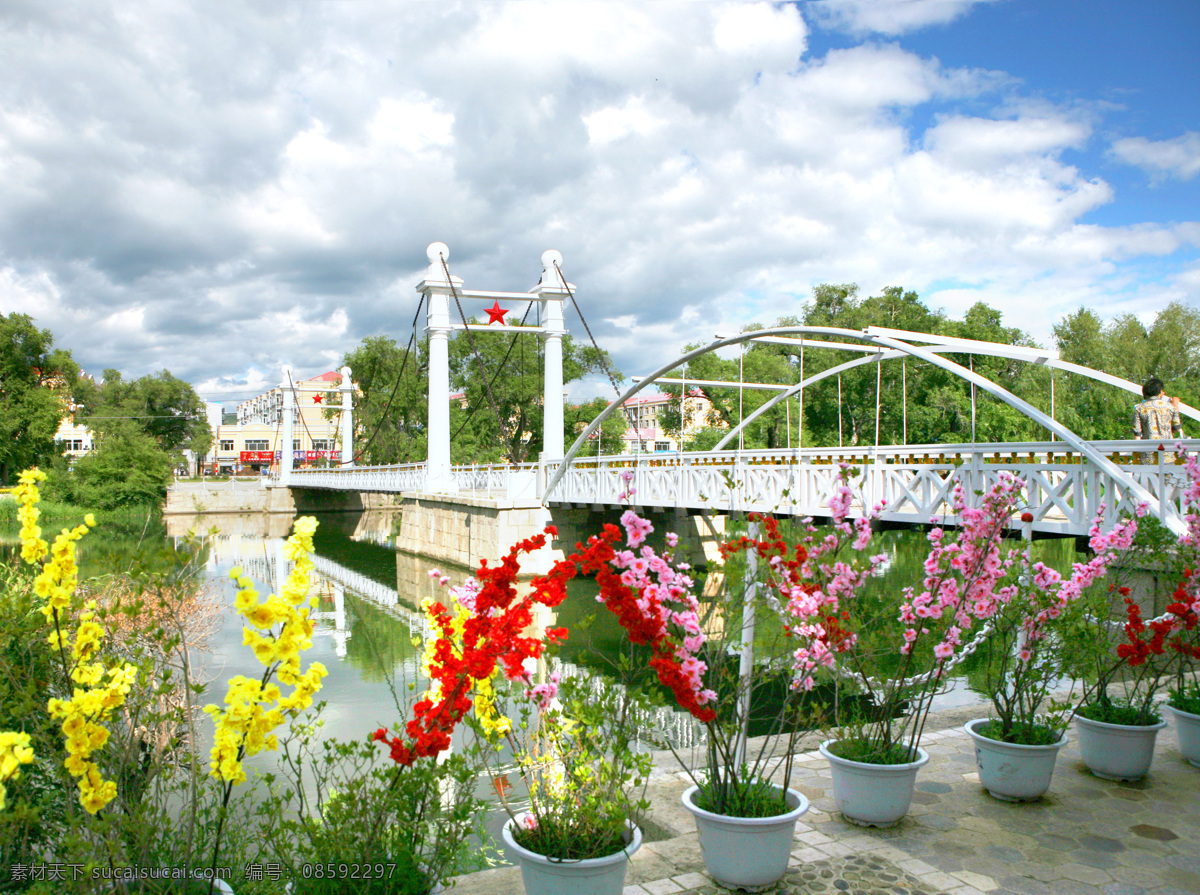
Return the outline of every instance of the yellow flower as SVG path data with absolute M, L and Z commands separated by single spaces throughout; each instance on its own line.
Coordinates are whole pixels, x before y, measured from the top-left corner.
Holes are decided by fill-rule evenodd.
M 224 710 L 212 704 L 203 710 L 213 718 L 216 727 L 210 763 L 210 775 L 233 786 L 246 780 L 240 759 L 266 749 L 276 750 L 279 738 L 271 732 L 289 716 L 293 717 L 309 707 L 327 671 L 318 662 L 301 674 L 300 653 L 311 645 L 313 627 L 307 608 L 297 609 L 310 593 L 312 535 L 317 523 L 311 516 L 297 520 L 294 532 L 285 545 L 283 553 L 295 563 L 279 592 L 260 603 L 252 582 L 239 566 L 229 572 L 240 588 L 234 604 L 248 624 L 243 627 L 243 644 L 249 648 L 280 684 L 294 688 L 291 694 L 284 696 L 277 683 L 265 683 L 238 676 L 229 680 Z
M 20 776 L 20 765 L 32 763 L 34 756 L 30 743 L 30 736 L 25 733 L 0 731 L 0 811 L 6 807 L 6 789 L 3 783 Z

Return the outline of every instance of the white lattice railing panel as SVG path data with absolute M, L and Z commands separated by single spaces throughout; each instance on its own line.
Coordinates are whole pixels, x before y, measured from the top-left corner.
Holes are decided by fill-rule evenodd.
M 423 490 L 426 479 L 425 464 L 408 464 L 402 465 L 306 470 L 293 470 L 286 484 L 293 487 L 351 491 L 397 493 Z
M 1160 514 L 1165 522 L 1181 519 L 1180 505 L 1185 479 L 1183 468 L 1170 457 L 1160 455 L 1154 465 L 1140 465 L 1135 457 L 1145 443 L 1118 441 L 1092 444 L 1118 467 L 1115 475 L 1059 442 L 838 449 L 810 449 L 790 451 L 622 456 L 576 462 L 546 498 L 547 502 L 612 505 L 628 487 L 621 474 L 632 473 L 635 495 L 626 502 L 645 507 L 777 512 L 803 515 L 825 516 L 842 462 L 858 469 L 851 481 L 853 514 L 859 515 L 882 503 L 882 519 L 919 523 L 954 522 L 950 512 L 956 485 L 962 485 L 970 505 L 1004 470 L 1025 479 L 1035 529 L 1062 534 L 1085 535 L 1101 505 L 1105 508 L 1104 523 L 1113 524 L 1122 512 L 1133 511 L 1137 502 L 1129 483 L 1136 483 L 1161 504 Z M 1192 451 L 1200 447 L 1200 440 L 1184 442 Z
M 549 481 L 557 470 L 557 462 L 536 466 L 459 466 L 452 471 L 460 490 L 504 492 L 511 497 L 541 497 L 547 503 L 614 506 L 623 502 L 643 507 L 722 511 L 733 510 L 824 516 L 843 462 L 854 467 L 852 512 L 858 516 L 880 503 L 884 520 L 916 523 L 955 522 L 949 515 L 956 484 L 962 484 L 970 502 L 1005 470 L 1024 479 L 1035 529 L 1060 534 L 1084 535 L 1102 505 L 1105 525 L 1137 507 L 1132 482 L 1160 504 L 1163 521 L 1179 529 L 1186 475 L 1172 455 L 1156 451 L 1156 463 L 1144 466 L 1138 459 L 1148 442 L 1114 441 L 1091 444 L 1118 468 L 1106 469 L 1057 442 L 1006 444 L 897 446 L 763 451 L 619 456 L 576 460 L 548 495 L 539 495 L 540 482 Z M 423 490 L 426 476 L 424 464 L 293 471 L 289 484 L 299 487 L 398 493 Z M 1200 440 L 1187 440 L 1188 450 L 1200 450 Z M 617 499 L 633 487 L 633 498 Z

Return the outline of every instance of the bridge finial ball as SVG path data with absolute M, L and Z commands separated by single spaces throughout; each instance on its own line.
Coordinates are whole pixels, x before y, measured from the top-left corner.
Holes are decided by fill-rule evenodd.
M 449 260 L 449 248 L 445 243 L 439 242 L 433 242 L 427 248 L 427 258 L 430 264 L 439 264 L 442 258 Z
M 550 271 L 554 269 L 555 264 L 561 265 L 563 259 L 561 253 L 556 250 L 550 249 L 542 253 L 541 260 L 544 271 Z

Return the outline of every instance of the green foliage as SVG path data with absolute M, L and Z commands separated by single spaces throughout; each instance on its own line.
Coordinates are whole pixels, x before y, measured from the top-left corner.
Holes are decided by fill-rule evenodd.
M 46 637 L 45 621 L 37 607 L 41 604 L 31 589 L 32 577 L 22 566 L 0 565 L 0 715 L 2 728 L 30 734 L 35 762 L 24 767 L 20 777 L 6 783 L 8 808 L 0 813 L 0 867 L 6 867 L 52 848 L 64 831 L 70 790 L 65 790 L 54 762 L 44 760 L 46 756 L 58 754 L 61 740 L 57 728 L 45 710 L 46 692 L 55 670 Z
M 1003 720 L 991 719 L 975 727 L 975 732 L 983 737 L 1001 742 L 1023 745 L 1052 745 L 1060 741 L 1061 729 L 1042 724 L 1029 722 L 1017 722 L 1006 728 Z
M 643 796 L 652 767 L 651 755 L 637 750 L 638 713 L 647 702 L 637 691 L 626 688 L 602 676 L 564 679 L 559 693 L 563 707 L 550 709 L 533 721 L 528 701 L 521 703 L 521 772 L 529 787 L 530 812 L 537 822 L 532 828 L 514 823 L 513 837 L 522 847 L 553 859 L 582 859 L 602 857 L 620 851 L 626 843 L 627 825 L 637 823 L 650 804 Z
M 109 369 L 104 371 L 102 384 L 88 400 L 84 412 L 79 415 L 79 421 L 85 424 L 97 435 L 101 445 L 112 436 L 130 437 L 139 433 L 151 439 L 175 463 L 182 457 L 181 450 L 188 449 L 199 455 L 207 453 L 212 443 L 212 433 L 206 418 L 204 404 L 191 385 L 175 377 L 165 370 L 130 381 L 125 381 L 117 370 Z
M 581 449 L 577 456 L 584 457 L 602 455 L 612 455 L 623 453 L 625 445 L 623 436 L 628 426 L 624 413 L 614 412 L 602 423 L 600 428 Z M 598 397 L 579 405 L 569 405 L 564 408 L 565 445 L 568 449 L 571 444 L 609 404 L 607 400 Z
M 1160 723 L 1162 719 L 1161 714 L 1140 701 L 1134 702 L 1119 697 L 1101 699 L 1095 702 L 1083 704 L 1079 708 L 1076 713 L 1087 719 L 1109 724 L 1132 726 L 1148 726 Z
M 916 759 L 915 747 L 910 747 L 900 743 L 893 743 L 881 746 L 877 741 L 853 736 L 846 736 L 832 743 L 827 747 L 831 753 L 846 760 L 879 765 L 897 765 L 910 763 Z
M 388 336 L 371 336 L 343 358 L 343 365 L 350 367 L 359 392 L 355 399 L 355 451 L 361 453 L 358 460 L 362 465 L 418 462 L 425 459 L 428 406 L 427 395 L 427 338 L 415 343 L 406 360 L 405 352 Z
M 1062 360 L 1102 370 L 1140 385 L 1152 376 L 1160 377 L 1168 395 L 1177 396 L 1190 406 L 1196 406 L 1200 397 L 1200 312 L 1178 301 L 1165 307 L 1148 327 L 1134 315 L 1124 315 L 1104 324 L 1095 312 L 1082 308 L 1053 327 Z M 1140 397 L 1073 374 L 1059 374 L 1057 404 L 1062 420 L 1086 439 L 1132 438 L 1131 422 L 1133 406 Z
M 1181 711 L 1193 714 L 1200 715 L 1200 683 L 1193 682 L 1184 686 L 1173 688 L 1167 701 L 1169 705 Z
M 165 498 L 174 465 L 172 457 L 149 435 L 128 429 L 113 432 L 102 440 L 99 448 L 78 461 L 74 470 L 75 481 L 73 498 L 75 502 L 104 509 L 160 504 Z
M 60 452 L 53 440 L 62 417 L 79 385 L 79 369 L 67 351 L 53 349 L 53 336 L 49 331 L 36 328 L 32 318 L 23 314 L 14 313 L 7 316 L 0 314 L 0 485 L 6 485 L 20 470 L 49 463 Z
M 513 463 L 529 462 L 537 458 L 544 442 L 542 400 L 543 384 L 542 341 L 518 333 L 474 331 L 460 333 L 449 342 L 451 386 L 465 394 L 463 406 L 453 402 L 451 409 L 452 448 L 455 462 L 494 462 L 503 459 Z M 563 385 L 612 365 L 606 352 L 577 342 L 568 335 L 562 339 Z M 566 421 L 568 445 L 573 438 L 569 431 L 575 420 Z
M 481 854 L 472 855 L 483 837 L 482 821 L 485 804 L 474 794 L 478 757 L 472 748 L 435 759 L 420 759 L 408 768 L 393 763 L 375 742 L 316 739 L 320 721 L 299 727 L 282 746 L 287 772 L 281 780 L 272 779 L 272 794 L 262 806 L 262 814 L 284 817 L 268 834 L 269 849 L 282 861 L 296 895 L 319 895 L 344 892 L 351 885 L 354 892 L 426 895 L 436 882 L 484 860 Z M 337 865 L 358 868 L 358 881 L 352 881 Z
M 887 362 L 877 371 L 875 364 L 864 364 L 810 386 L 804 391 L 803 442 L 806 446 L 859 445 L 875 442 L 877 405 L 880 444 L 1027 441 L 1041 440 L 1049 436 L 1023 413 L 977 389 L 973 414 L 971 388 L 964 379 L 912 357 Z M 1082 308 L 1053 327 L 1061 359 L 1117 375 L 1139 384 L 1155 374 L 1165 381 L 1167 392 L 1194 406 L 1200 397 L 1200 311 L 1173 302 L 1147 327 L 1131 315 L 1104 324 L 1094 312 Z M 927 307 L 914 292 L 888 286 L 877 296 L 861 297 L 855 284 L 818 285 L 800 317 L 781 318 L 776 325 L 828 326 L 856 330 L 877 326 L 1016 346 L 1037 347 L 1022 329 L 1005 325 L 1000 311 L 978 302 L 957 321 Z M 942 356 L 989 379 L 1091 440 L 1131 437 L 1130 420 L 1135 395 L 1080 375 L 1055 371 L 1052 391 L 1051 371 L 1037 364 L 980 354 L 939 352 Z M 802 379 L 800 346 L 752 344 L 729 356 L 701 355 L 672 373 L 672 377 L 728 381 L 730 387 L 704 386 L 718 419 L 733 426 L 775 396 L 773 392 L 737 388 L 737 382 L 794 384 Z M 784 448 L 798 442 L 800 400 L 795 396 L 750 424 L 743 441 L 750 448 Z M 803 350 L 803 379 L 853 360 L 853 352 L 808 346 Z M 659 415 L 667 431 L 679 433 L 680 415 L 677 400 Z M 706 449 L 726 432 L 695 439 L 695 449 Z M 681 385 L 662 385 L 661 390 L 678 398 Z M 842 341 L 835 337 L 813 336 L 826 341 Z
M 710 778 L 702 783 L 694 800 L 696 807 L 714 813 L 743 818 L 761 818 L 772 817 L 787 813 L 789 809 L 785 790 L 753 775 L 748 766 L 743 766 L 736 775 L 730 775 L 730 786 L 723 788 L 723 780 Z

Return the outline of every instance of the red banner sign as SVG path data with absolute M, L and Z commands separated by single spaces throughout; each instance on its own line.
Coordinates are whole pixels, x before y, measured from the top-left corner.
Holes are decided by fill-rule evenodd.
M 239 455 L 239 459 L 241 463 L 254 462 L 273 462 L 275 458 L 275 452 L 271 451 L 241 451 Z

